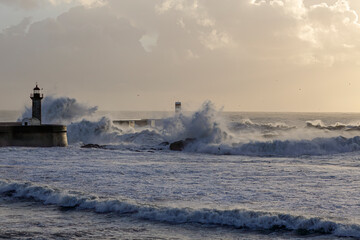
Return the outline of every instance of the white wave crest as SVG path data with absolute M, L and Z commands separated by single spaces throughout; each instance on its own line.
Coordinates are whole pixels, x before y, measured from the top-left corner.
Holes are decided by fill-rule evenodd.
M 308 121 L 306 122 L 306 126 L 309 128 L 313 128 L 325 130 L 335 130 L 352 131 L 360 131 L 360 124 L 346 124 L 338 122 L 332 125 L 327 125 L 320 120 L 317 120 L 313 121 Z
M 284 123 L 279 122 L 275 123 L 255 123 L 249 119 L 242 119 L 241 121 L 237 122 L 233 122 L 229 123 L 229 128 L 233 131 L 252 130 L 266 131 L 283 130 L 287 130 L 293 129 L 297 128 L 294 126 L 290 126 Z
M 242 228 L 254 230 L 278 230 L 299 231 L 303 233 L 313 233 L 332 234 L 336 236 L 360 238 L 360 225 L 340 223 L 319 218 L 309 218 L 288 214 L 284 214 L 265 212 L 259 212 L 239 209 L 233 210 L 201 209 L 158 207 L 153 205 L 139 204 L 133 202 L 114 199 L 109 199 L 99 198 L 95 196 L 85 196 L 77 192 L 63 191 L 46 186 L 34 185 L 27 183 L 9 182 L 0 180 L 0 194 L 12 198 L 23 198 L 38 201 L 44 204 L 50 204 L 62 207 L 71 207 L 80 210 L 89 210 L 101 213 L 106 213 L 111 212 L 119 214 L 127 214 L 137 218 L 153 221 L 159 221 L 173 224 L 194 223 Z

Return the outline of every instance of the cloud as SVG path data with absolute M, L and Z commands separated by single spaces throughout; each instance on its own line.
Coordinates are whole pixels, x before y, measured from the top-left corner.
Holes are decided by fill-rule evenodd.
M 310 105 L 307 98 L 317 99 L 321 88 L 328 81 L 337 81 L 333 72 L 347 74 L 348 68 L 354 65 L 360 54 L 360 32 L 357 13 L 346 0 L 312 1 L 290 0 L 221 0 L 121 0 L 108 0 L 94 8 L 80 6 L 72 8 L 55 19 L 47 19 L 33 23 L 27 19 L 0 34 L 0 72 L 6 81 L 5 86 L 22 92 L 24 82 L 44 81 L 49 86 L 54 86 L 64 92 L 85 98 L 93 104 L 115 109 L 149 109 L 153 106 L 163 109 L 176 100 L 184 98 L 197 102 L 208 99 L 233 107 L 244 104 L 251 110 L 264 108 L 283 109 L 290 104 Z M 43 1 L 28 1 L 29 7 L 36 7 L 43 3 L 75 2 L 75 0 L 61 0 Z M 304 85 L 301 89 L 311 89 L 303 96 L 297 96 L 299 87 L 295 84 Z M 0 0 L 0 3 L 15 4 L 15 1 Z M 78 1 L 86 5 L 100 1 Z M 311 77 L 314 72 L 319 72 L 319 78 Z M 274 81 L 283 82 L 277 85 Z M 285 101 L 286 97 L 293 100 Z M 18 7 L 22 1 L 17 1 Z
M 29 9 L 33 8 L 38 7 L 46 3 L 48 1 L 46 0 L 0 0 L 0 4 L 6 5 L 14 7 Z
M 0 4 L 22 9 L 32 9 L 42 7 L 48 5 L 56 5 L 54 6 L 61 4 L 80 4 L 86 6 L 100 6 L 105 4 L 107 0 L 0 0 Z
M 76 4 L 80 4 L 84 6 L 93 7 L 97 7 L 102 6 L 106 4 L 107 0 L 48 0 L 51 4 L 55 5 L 64 4 L 62 3 L 69 4 L 73 3 Z

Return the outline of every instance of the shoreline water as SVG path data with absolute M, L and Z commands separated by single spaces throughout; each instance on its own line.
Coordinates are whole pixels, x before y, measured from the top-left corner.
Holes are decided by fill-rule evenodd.
M 77 131 L 79 138 L 66 148 L 20 148 L 12 147 L 0 148 L 0 181 L 6 190 L 0 197 L 3 223 L 0 234 L 15 239 L 25 239 L 30 237 L 49 238 L 59 237 L 81 239 L 104 237 L 132 238 L 143 239 L 153 238 L 174 239 L 305 239 L 346 239 L 346 236 L 359 238 L 360 214 L 357 210 L 360 196 L 357 190 L 360 186 L 357 141 L 357 131 L 331 130 L 306 127 L 306 121 L 321 120 L 327 127 L 340 121 L 349 125 L 356 123 L 357 115 L 341 116 L 337 114 L 320 118 L 316 115 L 276 115 L 260 114 L 248 116 L 236 113 L 226 117 L 231 128 L 226 130 L 228 134 L 243 136 L 244 143 L 236 143 L 237 139 L 223 138 L 218 144 L 216 138 L 201 138 L 199 143 L 182 152 L 172 152 L 165 148 L 157 148 L 157 144 L 167 135 L 156 129 L 141 128 L 130 130 L 106 127 L 107 121 L 83 121 L 70 123 L 71 129 Z M 205 150 L 228 147 L 237 148 L 236 144 L 251 144 L 254 156 L 241 153 L 236 155 L 215 154 Z M 102 141 L 108 149 L 81 149 L 82 141 L 88 139 Z M 210 136 L 222 136 L 224 129 L 216 120 L 203 129 L 212 129 L 211 134 L 222 133 Z M 259 137 L 259 144 L 252 143 L 258 136 L 262 136 L 264 132 L 279 133 L 273 136 L 279 143 L 270 138 Z M 296 154 L 296 149 L 311 146 L 314 151 L 310 154 Z M 290 144 L 289 154 L 281 155 L 279 150 L 284 143 Z M 77 209 L 88 199 L 95 205 L 89 209 Z M 133 213 L 121 210 L 124 206 L 133 209 Z M 271 150 L 272 156 L 259 154 Z M 197 117 L 210 116 L 208 111 Z M 263 213 L 281 214 L 270 217 Z M 276 145 L 260 145 L 273 141 Z M 314 139 L 321 134 L 322 142 Z M 186 118 L 185 122 L 190 119 L 195 125 L 194 118 Z M 302 226 L 298 230 L 290 226 Z M 22 216 L 29 215 L 29 221 Z M 263 214 L 254 219 L 259 212 Z M 31 222 L 40 224 L 35 227 Z M 146 213 L 145 218 L 140 212 Z M 82 126 L 87 128 L 73 128 Z

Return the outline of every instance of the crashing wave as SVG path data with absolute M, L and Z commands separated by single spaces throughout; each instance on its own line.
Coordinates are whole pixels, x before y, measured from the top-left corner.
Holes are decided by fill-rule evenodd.
M 46 124 L 67 124 L 92 115 L 97 111 L 97 107 L 89 107 L 83 104 L 77 102 L 77 100 L 72 98 L 64 97 L 55 98 L 51 96 L 48 96 L 43 99 L 42 108 L 42 122 Z M 32 109 L 29 107 L 25 107 L 25 110 L 21 117 L 17 120 L 20 121 L 25 118 L 30 118 L 32 114 Z
M 136 218 L 153 221 L 157 221 L 174 224 L 180 224 L 193 223 L 209 225 L 222 226 L 254 230 L 266 230 L 275 231 L 280 229 L 283 230 L 312 234 L 310 233 L 330 234 L 341 237 L 352 237 L 356 238 L 360 237 L 360 226 L 355 224 L 347 224 L 319 218 L 310 218 L 288 214 L 252 211 L 241 209 L 230 210 L 208 209 L 175 208 L 171 207 L 160 207 L 152 205 L 140 204 L 134 202 L 115 199 L 106 199 L 93 196 L 86 196 L 78 192 L 63 191 L 45 186 L 35 185 L 28 183 L 9 182 L 0 180 L 0 195 L 12 198 L 17 198 L 28 199 L 38 201 L 44 204 L 49 204 L 61 207 L 72 208 L 79 210 L 88 210 L 100 213 L 111 213 L 131 215 Z
M 140 145 L 157 145 L 162 142 L 163 142 L 163 138 L 157 131 L 153 130 L 146 129 L 139 132 L 133 132 L 130 130 L 125 131 L 120 128 L 116 125 L 113 122 L 110 118 L 104 117 L 97 121 L 83 120 L 79 122 L 73 123 L 68 125 L 68 141 L 70 144 L 81 143 L 87 144 L 91 143 L 96 144 L 122 144 L 120 143 L 128 144 L 128 143 Z
M 207 100 L 201 107 L 201 108 L 192 115 L 188 116 L 181 114 L 168 119 L 164 119 L 162 125 L 160 130 L 159 128 L 160 133 L 164 136 L 164 140 L 168 141 L 172 141 L 182 139 L 191 138 L 200 139 L 205 142 L 212 143 L 220 143 L 228 140 L 232 138 L 231 131 L 227 127 L 213 103 Z
M 68 140 L 69 144 L 73 144 L 79 142 L 86 143 L 84 144 L 91 143 L 106 143 L 117 142 L 119 137 L 123 131 L 113 125 L 111 119 L 104 117 L 99 120 L 100 121 L 95 121 L 83 120 L 79 122 L 69 124 L 67 127 L 67 132 Z

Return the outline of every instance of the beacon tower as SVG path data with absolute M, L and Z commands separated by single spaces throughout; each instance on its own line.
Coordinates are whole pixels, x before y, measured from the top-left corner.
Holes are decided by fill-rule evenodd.
M 181 113 L 181 102 L 175 102 L 175 113 L 177 114 Z
M 43 99 L 43 95 L 40 91 L 40 89 L 38 86 L 38 84 L 35 85 L 37 86 L 33 89 L 33 93 L 30 96 L 30 97 L 32 100 L 32 118 L 34 119 L 38 119 L 40 122 L 41 125 L 41 100 Z

